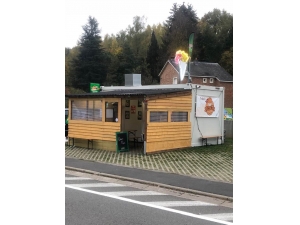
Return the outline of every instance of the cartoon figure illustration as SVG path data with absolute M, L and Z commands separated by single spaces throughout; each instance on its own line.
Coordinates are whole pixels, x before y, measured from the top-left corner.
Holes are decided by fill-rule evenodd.
M 205 102 L 206 102 L 205 109 L 204 111 L 209 115 L 213 115 L 212 114 L 215 110 L 214 103 L 211 97 L 207 98 Z
M 99 89 L 99 87 L 95 86 L 94 86 L 91 88 L 93 92 L 100 90 Z

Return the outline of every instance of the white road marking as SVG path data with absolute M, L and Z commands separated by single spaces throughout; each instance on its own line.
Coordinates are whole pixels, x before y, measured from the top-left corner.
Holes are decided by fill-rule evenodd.
M 138 201 L 125 198 L 117 196 L 110 195 L 103 192 L 101 193 L 94 191 L 86 189 L 83 189 L 81 188 L 68 185 L 65 185 L 66 188 L 70 188 L 76 190 L 86 192 L 97 195 L 108 197 L 124 201 L 141 205 L 150 207 L 167 211 L 180 214 L 182 215 L 189 216 L 195 218 L 201 219 L 218 223 L 228 225 L 232 225 L 233 223 L 216 219 L 207 217 L 205 216 L 195 214 L 182 211 L 174 209 L 161 206 L 154 205 L 149 203 L 143 202 Z
M 161 201 L 159 202 L 145 202 L 147 203 L 160 206 L 168 207 L 172 207 L 189 206 L 214 206 L 215 204 L 208 203 L 199 201 Z
M 139 196 L 156 195 L 167 195 L 167 194 L 151 191 L 122 191 L 118 192 L 100 192 L 103 193 L 116 196 Z
M 225 220 L 233 220 L 233 213 L 221 213 L 217 214 L 201 214 L 201 215 L 214 218 L 216 219 Z
M 91 178 L 81 177 L 65 177 L 66 182 L 67 181 L 74 180 L 91 180 Z
M 93 187 L 120 187 L 124 186 L 124 185 L 112 183 L 85 183 L 81 184 L 67 184 L 74 187 L 88 188 Z

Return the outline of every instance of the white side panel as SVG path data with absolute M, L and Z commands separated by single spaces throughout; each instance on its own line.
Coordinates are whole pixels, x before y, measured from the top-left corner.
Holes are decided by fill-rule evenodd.
M 192 124 L 191 133 L 192 141 L 191 146 L 202 146 L 202 141 L 201 137 L 206 136 L 222 136 L 222 142 L 224 142 L 224 88 L 218 88 L 214 87 L 206 86 L 193 85 L 192 94 L 192 110 L 190 119 Z M 197 95 L 210 97 L 215 98 L 219 98 L 219 117 L 196 117 L 196 107 Z M 207 140 L 207 144 L 218 144 L 217 138 L 212 138 Z

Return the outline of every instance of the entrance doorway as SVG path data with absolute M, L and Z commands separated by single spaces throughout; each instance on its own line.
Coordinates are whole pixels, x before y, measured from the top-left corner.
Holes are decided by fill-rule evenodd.
M 144 143 L 145 125 L 144 110 L 144 106 L 143 99 L 141 98 L 126 98 L 122 99 L 122 105 L 121 109 L 122 111 L 121 116 L 122 114 L 121 130 L 124 131 L 128 132 L 129 146 L 129 151 L 140 151 L 144 152 Z

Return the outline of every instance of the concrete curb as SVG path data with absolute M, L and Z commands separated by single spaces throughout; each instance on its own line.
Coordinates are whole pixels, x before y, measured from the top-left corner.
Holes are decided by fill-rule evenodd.
M 150 185 L 155 186 L 162 187 L 177 191 L 182 191 L 188 193 L 194 194 L 211 197 L 219 199 L 228 201 L 233 202 L 233 198 L 231 197 L 220 195 L 204 192 L 194 190 L 190 189 L 173 186 L 160 183 L 153 182 L 137 179 L 131 178 L 115 175 L 104 173 L 97 172 L 89 170 L 82 169 L 73 167 L 65 166 L 65 169 L 73 171 L 86 173 L 94 175 L 106 177 L 113 178 L 126 181 L 130 181 L 138 183 Z

